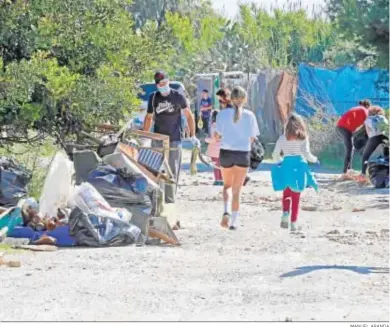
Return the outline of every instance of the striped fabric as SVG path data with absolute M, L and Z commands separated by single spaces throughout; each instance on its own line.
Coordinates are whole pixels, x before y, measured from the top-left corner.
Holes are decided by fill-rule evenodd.
M 281 153 L 283 153 L 283 156 L 301 156 L 309 162 L 313 162 L 314 163 L 318 161 L 317 157 L 311 154 L 310 148 L 310 144 L 308 139 L 304 140 L 294 140 L 288 141 L 283 134 L 279 138 L 276 144 L 273 154 L 273 158 L 276 162 L 282 160 Z
M 154 172 L 159 172 L 163 164 L 163 154 L 160 152 L 149 149 L 142 148 L 139 152 L 138 158 L 138 162 L 145 167 L 150 170 Z

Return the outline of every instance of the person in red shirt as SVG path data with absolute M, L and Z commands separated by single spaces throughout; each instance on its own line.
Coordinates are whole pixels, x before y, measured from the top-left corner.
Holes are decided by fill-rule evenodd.
M 344 165 L 342 179 L 348 179 L 348 170 L 351 169 L 351 165 L 353 156 L 353 135 L 364 123 L 368 116 L 368 112 L 371 105 L 370 101 L 366 100 L 359 101 L 359 106 L 352 108 L 342 115 L 340 119 L 338 120 L 336 129 L 338 134 L 343 140 L 345 148 L 346 154 L 345 152 Z

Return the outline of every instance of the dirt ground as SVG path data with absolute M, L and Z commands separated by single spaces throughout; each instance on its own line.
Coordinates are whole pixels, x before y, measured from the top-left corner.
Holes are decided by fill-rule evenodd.
M 0 321 L 76 321 L 171 320 L 197 321 L 242 320 L 246 321 L 261 320 L 284 321 L 288 318 L 296 321 L 389 321 L 389 191 L 360 188 L 351 182 L 334 183 L 334 175 L 327 173 L 317 174 L 321 189 L 319 195 L 310 189 L 304 193 L 300 218 L 302 232 L 293 234 L 279 228 L 280 210 L 280 195 L 272 191 L 268 167 L 265 163 L 263 171 L 251 173 L 252 180 L 244 191 L 240 226 L 236 232 L 220 229 L 219 220 L 222 213 L 221 188 L 212 186 L 212 173 L 207 171 L 191 177 L 186 169 L 182 174 L 178 210 L 184 229 L 176 232 L 183 246 L 174 248 L 153 246 L 91 249 L 65 249 L 50 253 L 15 252 L 6 257 L 21 259 L 22 268 L 0 268 Z

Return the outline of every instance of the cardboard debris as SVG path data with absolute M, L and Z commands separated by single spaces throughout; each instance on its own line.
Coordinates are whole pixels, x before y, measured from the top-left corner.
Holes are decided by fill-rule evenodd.
M 21 265 L 20 261 L 13 260 L 12 262 L 11 260 L 9 261 L 5 260 L 1 255 L 0 257 L 0 266 L 7 266 L 13 268 L 17 268 L 21 267 Z
M 33 241 L 34 245 L 55 245 L 56 243 L 56 239 L 52 237 L 45 235 L 39 239 L 34 242 Z
M 27 250 L 38 252 L 53 252 L 58 250 L 58 247 L 53 245 L 18 245 L 20 246 L 16 246 L 15 248 Z
M 149 235 L 150 237 L 159 239 L 168 244 L 175 245 L 179 245 L 179 242 L 165 234 L 156 230 L 155 229 L 150 227 L 149 230 Z

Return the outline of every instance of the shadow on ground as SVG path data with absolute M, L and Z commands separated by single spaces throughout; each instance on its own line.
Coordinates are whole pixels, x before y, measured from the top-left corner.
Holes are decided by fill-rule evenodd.
M 317 271 L 324 270 L 346 270 L 360 274 L 366 275 L 379 273 L 384 274 L 389 274 L 389 267 L 375 267 L 353 266 L 349 266 L 327 265 L 314 265 L 312 266 L 305 266 L 296 268 L 295 270 L 281 275 L 280 278 L 294 277 L 306 274 Z

